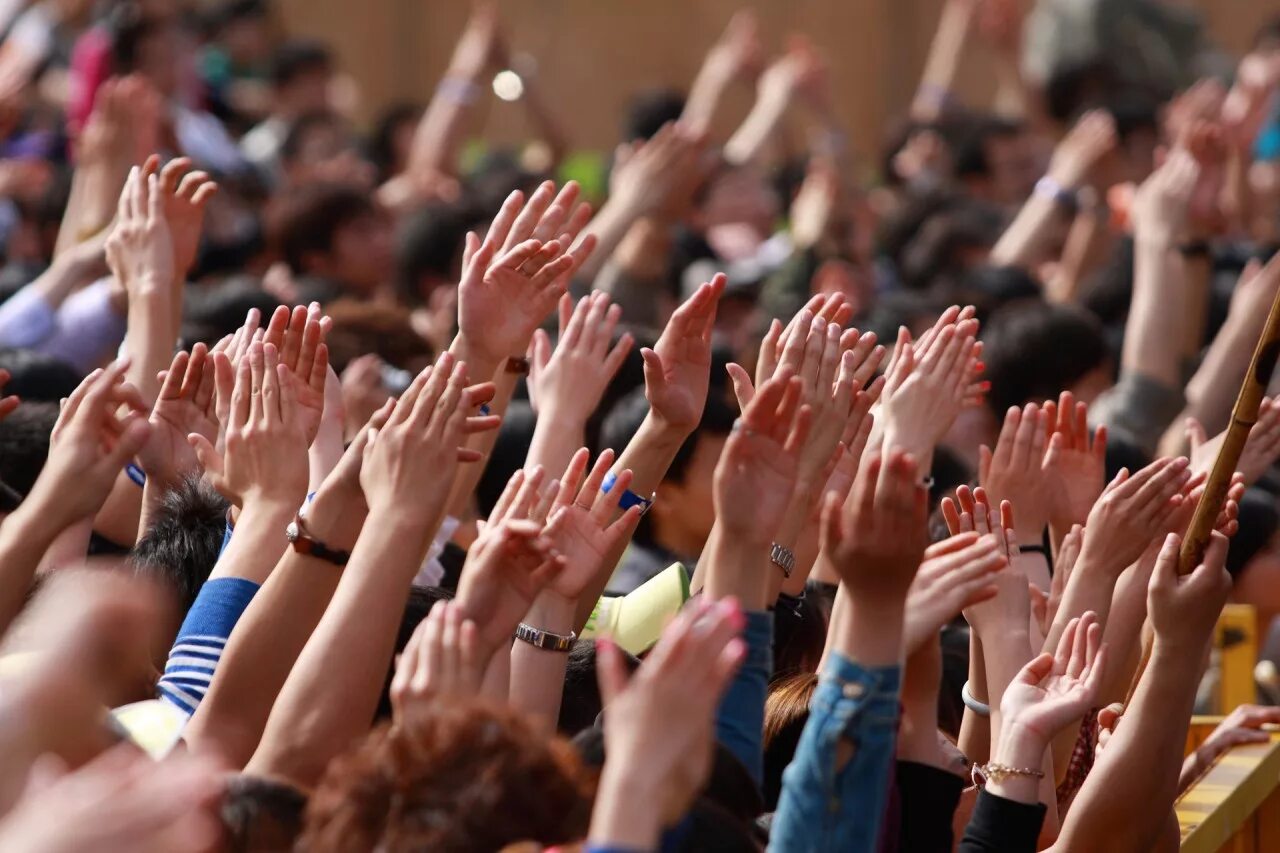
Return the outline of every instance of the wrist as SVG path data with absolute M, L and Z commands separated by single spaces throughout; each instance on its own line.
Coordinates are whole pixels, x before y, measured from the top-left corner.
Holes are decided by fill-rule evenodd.
M 666 420 L 653 410 L 650 409 L 639 429 L 633 443 L 638 443 L 642 438 L 644 445 L 658 451 L 666 451 L 673 455 L 677 452 L 693 432 L 692 428 L 674 424 Z
M 503 360 L 512 354 L 506 353 L 499 354 L 492 352 L 482 344 L 470 338 L 460 330 L 448 349 L 458 360 L 466 363 L 468 370 L 468 381 L 473 384 L 492 380 Z
M 849 615 L 836 639 L 835 648 L 845 657 L 867 667 L 889 666 L 902 664 L 902 634 L 905 610 L 905 590 L 901 596 L 868 597 L 860 591 L 842 586 L 840 594 L 845 596 Z
M 1051 738 L 1020 721 L 1016 715 L 1004 718 L 1003 726 L 998 743 L 992 753 L 992 760 L 998 763 L 1018 768 L 1039 767 L 1046 749 Z
M 119 276 L 131 298 L 156 299 L 170 296 L 172 288 L 172 276 L 165 276 L 155 272 L 148 272 L 135 276 Z
M 556 634 L 566 635 L 573 630 L 576 618 L 577 602 L 550 590 L 544 590 L 537 597 L 522 621 L 534 628 Z
M 647 779 L 642 771 L 645 761 L 627 761 L 625 756 L 607 756 L 599 785 L 588 838 L 588 845 L 639 850 L 658 850 L 662 828 L 655 808 L 636 808 L 637 803 L 660 804 L 664 799 L 661 780 Z

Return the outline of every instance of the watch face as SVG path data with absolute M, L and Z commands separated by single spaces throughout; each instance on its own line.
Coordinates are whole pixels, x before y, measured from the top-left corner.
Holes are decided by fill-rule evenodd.
M 289 542 L 297 542 L 299 535 L 299 530 L 296 521 L 288 524 L 286 528 L 286 535 Z

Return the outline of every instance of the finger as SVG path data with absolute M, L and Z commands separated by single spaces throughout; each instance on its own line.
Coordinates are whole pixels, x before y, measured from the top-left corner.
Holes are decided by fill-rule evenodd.
M 262 383 L 261 412 L 265 422 L 281 423 L 283 418 L 282 403 L 282 394 L 279 382 L 277 368 L 279 364 L 279 353 L 275 346 L 267 344 L 263 348 Z
M 508 196 L 491 224 L 482 247 L 495 255 L 502 250 L 511 231 L 512 226 L 524 205 L 524 197 L 522 192 L 515 190 Z

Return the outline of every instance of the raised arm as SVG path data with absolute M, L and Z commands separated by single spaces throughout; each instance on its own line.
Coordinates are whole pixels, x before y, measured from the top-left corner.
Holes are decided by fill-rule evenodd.
M 936 121 L 943 115 L 954 96 L 955 81 L 979 4 L 973 0 L 947 0 L 942 7 L 937 29 L 931 44 L 920 82 L 910 108 L 911 119 L 922 122 Z
M 399 614 L 441 520 L 472 401 L 465 387 L 466 367 L 445 352 L 433 368 L 423 371 L 401 398 L 384 427 L 369 433 L 359 478 L 375 523 L 364 526 L 334 596 L 286 681 L 269 718 L 262 740 L 245 771 L 285 779 L 305 788 L 314 784 L 332 757 L 344 749 L 369 727 L 392 655 Z M 370 613 L 386 614 L 389 618 L 370 623 Z
M 725 160 L 736 165 L 746 165 L 759 161 L 774 137 L 798 91 L 813 82 L 825 70 L 815 50 L 808 40 L 800 36 L 792 35 L 786 53 L 767 68 L 760 77 L 756 101 L 750 113 L 724 147 Z
M 1161 551 L 1151 580 L 1148 605 L 1154 637 L 1151 659 L 1124 714 L 1071 807 L 1055 850 L 1109 849 L 1150 849 L 1169 818 L 1178 786 L 1183 749 L 1197 689 L 1212 631 L 1232 585 L 1225 569 L 1227 539 L 1215 533 L 1202 563 L 1190 574 L 1180 578 L 1177 572 L 1180 538 L 1171 533 Z
M 707 134 L 712 128 L 714 117 L 727 91 L 736 80 L 752 78 L 759 73 L 763 62 L 763 50 L 759 36 L 759 21 L 754 12 L 745 8 L 734 14 L 724 31 L 709 50 L 692 84 L 680 122 L 696 133 Z

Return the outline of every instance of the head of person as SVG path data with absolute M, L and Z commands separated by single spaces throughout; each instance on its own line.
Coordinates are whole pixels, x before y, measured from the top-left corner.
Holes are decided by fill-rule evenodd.
M 596 673 L 596 650 L 594 642 L 583 641 L 575 643 L 568 656 L 557 730 L 563 737 L 574 738 L 580 733 L 593 727 L 604 708 L 604 704 Z M 639 659 L 624 650 L 620 650 L 629 673 L 634 673 L 640 664 Z
M 622 139 L 627 142 L 642 141 L 651 138 L 664 125 L 678 120 L 684 111 L 685 99 L 681 93 L 672 89 L 651 89 L 636 94 L 631 100 L 626 111 L 622 131 Z
M 131 560 L 137 573 L 154 580 L 174 594 L 179 619 L 188 611 L 217 561 L 226 531 L 228 502 L 201 476 L 193 476 L 164 491 L 158 507 L 151 516 L 149 526 L 132 551 Z
M 726 398 L 727 388 L 713 382 L 700 423 L 677 452 L 669 469 L 658 487 L 653 505 L 642 519 L 635 538 L 638 544 L 655 546 L 686 558 L 698 556 L 705 544 L 715 520 L 713 493 L 714 471 L 738 413 Z M 602 443 L 621 452 L 638 431 L 648 412 L 648 402 L 642 389 L 636 389 L 618 403 L 607 417 L 602 428 Z M 718 375 L 713 364 L 712 377 Z
M 385 181 L 404 171 L 407 167 L 415 133 L 423 112 L 419 105 L 412 103 L 397 103 L 387 108 L 378 119 L 368 145 L 368 156 L 378 171 L 378 181 Z
M 1082 308 L 1050 304 L 1038 299 L 1012 303 L 993 313 L 983 328 L 985 376 L 992 386 L 987 401 L 998 418 L 1010 407 L 1056 398 L 1064 390 L 1072 391 L 1079 401 L 1091 403 L 1113 383 L 1113 361 L 1101 327 L 1095 318 Z
M 1018 205 L 1029 195 L 1040 175 L 1044 164 L 1038 162 L 1029 134 L 1022 124 L 993 115 L 973 114 L 965 117 L 946 127 L 944 134 L 949 138 L 956 177 L 972 195 L 1002 205 Z
M 297 788 L 282 782 L 242 774 L 234 776 L 228 780 L 220 807 L 220 817 L 224 830 L 224 849 L 229 853 L 264 853 L 268 851 L 291 850 L 301 832 L 307 805 L 307 796 Z
M 288 185 L 296 187 L 320 183 L 349 185 L 365 190 L 372 188 L 375 175 L 373 166 L 363 158 L 356 136 L 345 119 L 328 109 L 304 113 L 291 123 L 280 150 L 281 168 Z
M 904 282 L 909 288 L 926 289 L 938 283 L 940 279 L 960 279 L 987 262 L 990 252 L 1005 227 L 1006 218 L 1000 208 L 988 202 L 970 200 L 955 205 L 924 220 L 919 230 L 905 246 L 900 259 L 900 268 Z
M 318 185 L 295 190 L 285 199 L 278 223 L 278 240 L 281 253 L 296 275 L 321 278 L 335 283 L 344 294 L 359 298 L 367 298 L 391 282 L 394 266 L 392 226 L 389 221 L 364 192 L 349 186 Z
M 181 30 L 172 15 L 149 14 L 142 4 L 124 2 L 113 11 L 112 24 L 113 37 L 112 50 L 113 69 L 117 75 L 137 73 L 146 78 L 162 97 L 171 98 L 177 94 L 181 85 L 182 45 Z
M 0 480 L 24 496 L 30 492 L 48 457 L 51 432 L 60 412 L 57 402 L 35 402 L 25 401 L 7 417 L 0 421 Z
M 326 337 L 330 361 L 336 372 L 340 373 L 357 357 L 367 354 L 375 354 L 388 364 L 415 374 L 432 362 L 434 354 L 430 345 L 414 330 L 408 310 L 395 304 L 342 299 L 326 307 L 326 315 L 332 320 L 332 326 Z
M 590 815 L 591 784 L 573 747 L 561 739 L 548 739 L 521 715 L 479 704 L 458 703 L 437 708 L 417 726 L 378 728 L 353 749 L 333 761 L 310 799 L 301 847 L 313 853 L 354 850 L 497 850 L 521 840 L 545 845 L 560 844 L 584 838 Z
M 717 230 L 725 227 L 746 226 L 758 244 L 772 234 L 782 210 L 780 197 L 776 189 L 759 169 L 750 165 L 734 165 L 721 162 L 697 189 L 689 223 L 696 230 L 705 234 L 721 256 L 736 260 L 732 247 L 725 247 L 717 237 Z M 732 233 L 742 233 L 741 229 L 736 228 Z
M 235 65 L 241 68 L 250 68 L 258 65 L 269 58 L 271 51 L 271 22 L 267 0 L 233 0 L 214 12 L 210 21 L 212 31 L 218 45 Z
M 397 292 L 403 302 L 410 306 L 429 305 L 442 288 L 454 288 L 459 280 L 466 233 L 485 224 L 485 215 L 480 206 L 464 199 L 456 202 L 441 201 L 430 203 L 406 217 L 400 225 L 397 235 Z
M 263 290 L 258 279 L 248 276 L 242 276 L 212 288 L 190 288 L 185 297 L 182 337 L 187 343 L 203 342 L 212 347 L 223 337 L 233 333 L 242 325 L 249 310 L 257 308 L 267 319 L 281 303 L 279 299 Z
M 276 50 L 271 60 L 269 73 L 274 97 L 273 111 L 276 116 L 290 119 L 312 112 L 326 110 L 329 105 L 329 90 L 334 71 L 334 62 L 329 49 L 320 42 L 308 40 L 285 41 Z
M 825 646 L 827 630 L 827 617 L 816 597 L 804 595 L 799 597 L 785 596 L 779 598 L 775 611 L 775 623 L 773 647 L 774 678 L 798 672 L 817 672 Z
M 809 707 L 818 684 L 818 676 L 812 671 L 795 673 L 776 680 L 771 686 L 766 700 L 763 738 L 764 752 L 764 773 L 763 790 L 767 810 L 775 811 L 781 791 L 783 770 L 790 764 L 809 716 Z
M 26 403 L 39 401 L 56 403 L 61 399 L 68 397 L 80 385 L 81 377 L 76 369 L 57 358 L 27 349 L 12 347 L 0 347 L 0 367 L 10 372 L 10 378 L 3 388 L 5 395 L 16 395 Z

